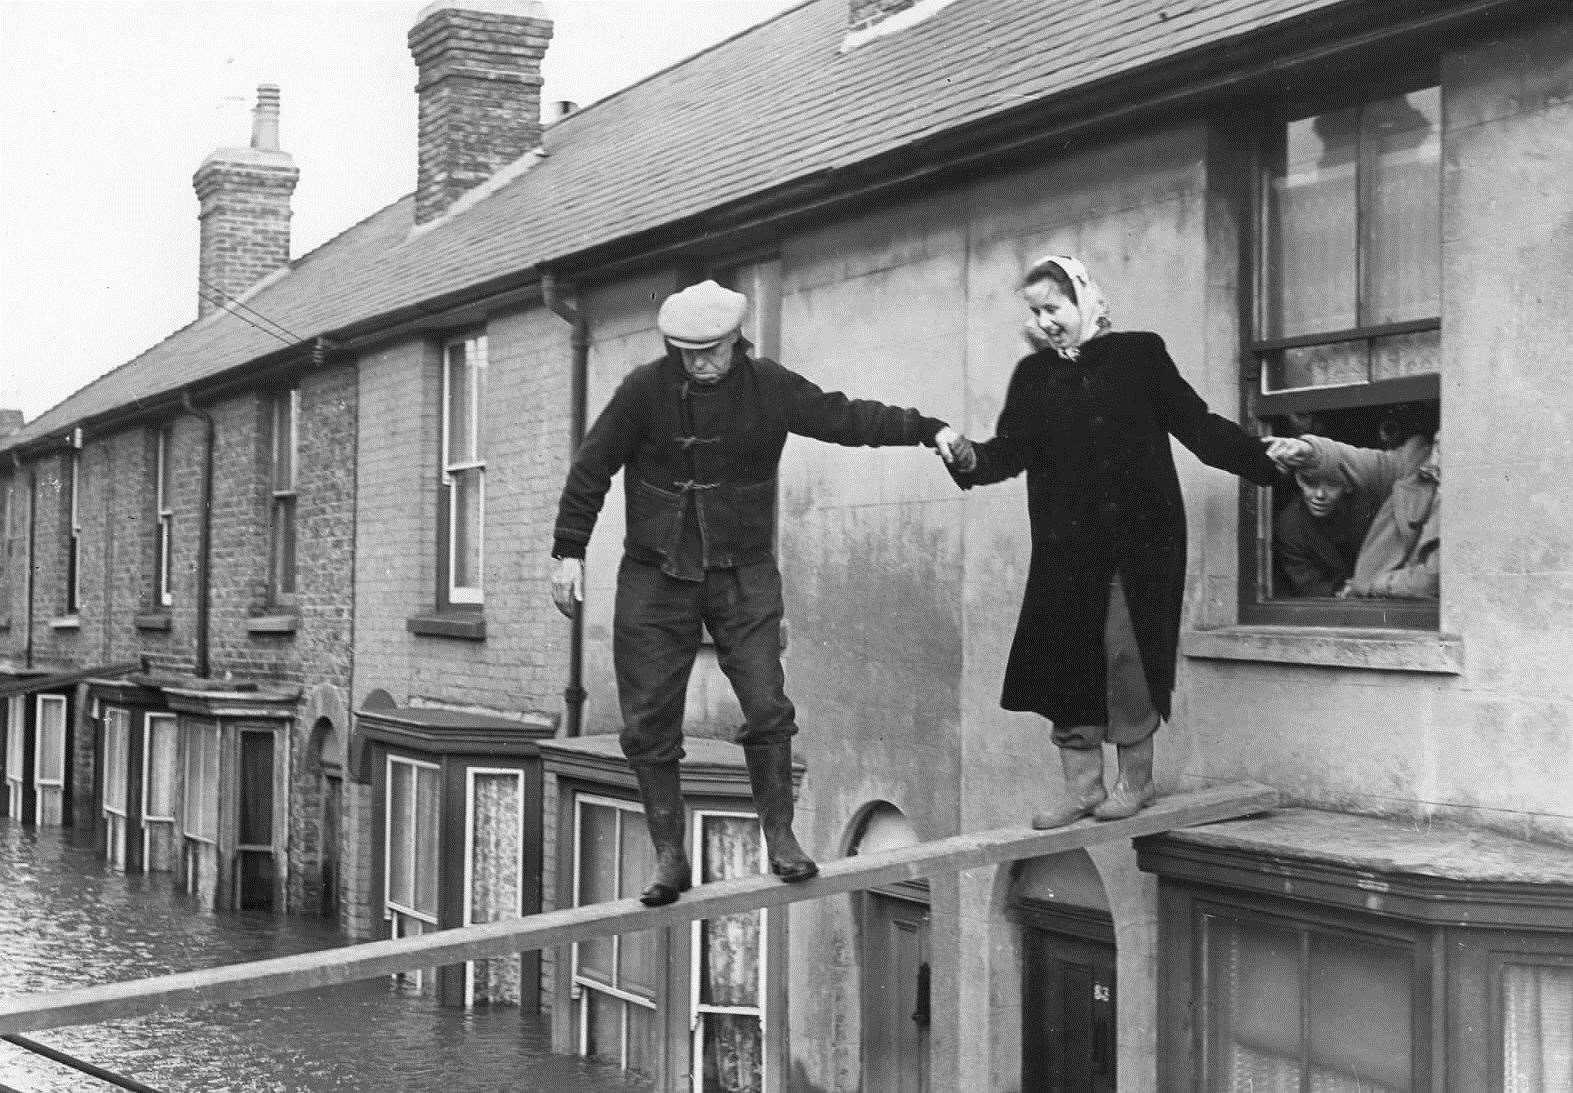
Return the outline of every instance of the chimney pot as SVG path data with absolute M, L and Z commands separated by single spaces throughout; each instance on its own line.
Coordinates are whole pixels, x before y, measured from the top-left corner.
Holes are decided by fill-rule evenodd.
M 557 100 L 552 102 L 549 117 L 549 121 L 554 123 L 563 119 L 574 113 L 578 110 L 578 103 L 568 100 Z
M 291 197 L 300 174 L 290 155 L 278 149 L 279 88 L 271 83 L 259 86 L 250 147 L 219 148 L 205 158 L 192 179 L 200 205 L 199 318 L 226 306 L 268 275 L 289 263 Z
M 279 151 L 280 90 L 276 84 L 261 84 L 257 90 L 257 103 L 253 111 L 252 148 L 267 151 Z

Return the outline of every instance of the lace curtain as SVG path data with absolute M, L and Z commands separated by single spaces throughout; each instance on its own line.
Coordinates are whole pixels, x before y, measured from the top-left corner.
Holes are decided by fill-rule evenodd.
M 1504 1093 L 1540 1093 L 1544 1091 L 1573 1089 L 1573 967 L 1506 965 L 1503 975 L 1504 1018 L 1503 1047 Z
M 471 869 L 470 920 L 473 924 L 520 917 L 520 864 L 522 823 L 519 774 L 483 774 L 473 774 L 472 864 Z M 521 961 L 518 954 L 472 962 L 473 1003 L 518 1005 L 521 999 Z

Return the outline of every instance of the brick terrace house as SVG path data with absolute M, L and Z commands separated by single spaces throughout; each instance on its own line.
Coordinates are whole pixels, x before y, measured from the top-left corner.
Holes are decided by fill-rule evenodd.
M 1023 3 L 1006 0 L 811 0 L 587 109 L 540 127 L 538 64 L 551 28 L 538 4 L 434 5 L 411 31 L 422 123 L 417 191 L 252 287 L 244 303 L 288 329 L 290 349 L 225 312 L 207 317 L 2 441 L 34 582 L 7 568 L 12 661 L 56 670 L 148 655 L 150 671 L 93 683 L 79 725 L 109 739 L 112 708 L 174 713 L 177 786 L 205 785 L 203 733 L 216 733 L 219 844 L 246 853 L 247 764 L 276 764 L 275 851 L 286 905 L 305 904 L 331 841 L 345 926 L 361 936 L 405 933 L 631 893 L 649 855 L 617 744 L 609 617 L 623 515 L 616 484 L 592 546 L 583 623 L 562 623 L 547 601 L 549 530 L 572 443 L 627 370 L 656 355 L 655 309 L 670 290 L 711 275 L 751 294 L 750 339 L 828 389 L 912 405 L 987 437 L 1021 346 L 1014 278 L 1041 253 L 1080 254 L 1109 291 L 1118 327 L 1155 330 L 1210 405 L 1264 432 L 1317 428 L 1369 446 L 1448 422 L 1441 598 L 1358 602 L 1286 597 L 1270 549 L 1282 492 L 1245 488 L 1178 455 L 1190 516 L 1189 594 L 1174 718 L 1160 735 L 1159 782 L 1170 789 L 1248 778 L 1281 787 L 1294 806 L 1258 818 L 774 912 L 408 977 L 452 1002 L 542 1002 L 559 1048 L 609 1058 L 672 1089 L 1546 1089 L 1565 1086 L 1573 1053 L 1573 818 L 1565 788 L 1573 769 L 1568 439 L 1567 292 L 1573 285 L 1573 24 L 1564 5 L 1510 0 Z M 1045 724 L 995 705 L 1029 549 L 1021 482 L 960 495 L 929 453 L 852 451 L 792 441 L 777 489 L 790 634 L 786 665 L 802 728 L 801 834 L 823 858 L 1017 823 L 1061 792 Z M 711 659 L 691 680 L 686 788 L 699 880 L 759 868 L 760 847 L 731 730 L 739 715 Z M 265 425 L 297 377 L 303 417 L 320 383 L 342 392 L 309 430 L 339 437 L 334 463 L 296 458 L 296 563 L 308 550 L 307 496 L 326 508 L 310 542 L 330 563 L 288 602 L 262 579 L 280 496 Z M 159 495 L 157 467 L 202 458 L 205 419 L 216 420 L 211 611 L 204 628 L 192 600 L 201 475 L 187 470 Z M 76 465 L 88 514 L 119 502 L 143 527 L 115 560 L 64 492 Z M 82 597 L 71 628 L 58 581 L 73 571 L 130 581 L 112 615 Z M 161 613 L 159 535 L 171 511 L 174 601 Z

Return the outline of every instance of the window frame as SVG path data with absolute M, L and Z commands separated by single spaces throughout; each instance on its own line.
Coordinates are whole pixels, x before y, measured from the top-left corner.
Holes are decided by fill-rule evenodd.
M 443 778 L 441 764 L 386 752 L 384 766 L 382 893 L 382 918 L 388 925 L 389 939 L 423 935 L 439 928 L 442 893 L 440 871 L 442 847 Z M 437 907 L 428 912 L 394 900 L 392 896 L 394 769 L 396 765 L 410 767 L 410 816 L 409 865 L 410 893 L 418 899 L 419 892 L 418 863 L 419 791 L 421 772 L 427 770 L 435 780 L 434 793 L 437 810 L 435 822 L 436 852 L 430 864 L 440 874 L 435 879 Z M 436 989 L 436 969 L 416 968 L 392 974 L 389 978 L 395 986 L 420 995 Z
M 297 512 L 301 391 L 297 385 L 269 399 L 269 573 L 269 603 L 289 605 L 293 602 L 297 589 Z M 281 451 L 282 442 L 287 442 L 287 452 Z
M 770 1089 L 771 1052 L 769 1043 L 770 913 L 768 908 L 759 908 L 759 951 L 756 991 L 759 1005 L 751 1007 L 727 1006 L 701 1002 L 702 974 L 702 927 L 709 919 L 695 919 L 689 925 L 689 977 L 688 1022 L 691 1032 L 691 1076 L 693 1093 L 704 1093 L 704 1017 L 708 1014 L 752 1017 L 758 1024 L 760 1040 L 761 1089 Z M 769 872 L 768 851 L 756 812 L 737 809 L 696 807 L 690 810 L 688 839 L 695 852 L 690 856 L 692 882 L 696 887 L 704 882 L 704 822 L 709 819 L 738 819 L 755 821 L 761 875 Z
M 528 786 L 523 768 L 515 767 L 469 766 L 465 768 L 465 802 L 462 906 L 461 925 L 468 926 L 474 924 L 473 886 L 475 858 L 476 786 L 477 776 L 506 777 L 515 780 L 517 792 L 515 817 L 520 835 L 514 867 L 516 882 L 516 900 L 523 901 L 526 863 L 525 830 Z M 463 1004 L 466 1009 L 474 1006 L 476 961 L 471 960 L 464 963 Z M 520 953 L 507 957 L 490 959 L 512 959 L 522 963 Z M 521 994 L 529 993 L 529 986 L 521 982 Z
M 184 735 L 185 746 L 181 754 L 182 788 L 179 805 L 181 835 L 184 840 L 209 846 L 217 846 L 220 825 L 219 812 L 219 782 L 222 775 L 222 739 L 220 725 L 195 721 Z M 194 780 L 192 763 L 198 759 L 202 764 Z M 211 821 L 211 830 L 207 830 L 207 821 Z M 200 829 L 193 823 L 202 824 Z
M 173 528 L 174 515 L 172 499 L 173 425 L 166 423 L 155 430 L 154 487 L 155 540 L 154 559 L 154 600 L 157 607 L 170 608 L 174 602 L 172 582 Z
M 70 493 L 67 503 L 67 561 L 63 611 L 68 616 L 77 616 L 81 605 L 81 576 L 82 536 L 80 499 L 82 478 L 82 436 L 80 428 L 72 431 L 67 457 L 66 487 Z
M 65 696 L 39 693 L 36 697 L 34 751 L 34 789 L 40 791 L 47 787 L 63 791 L 69 775 L 69 762 L 66 754 L 69 731 L 69 703 Z M 49 723 L 45 712 L 46 706 L 58 711 L 58 746 L 53 749 L 51 758 L 58 760 L 59 777 L 45 777 L 45 767 L 46 747 L 50 742 L 46 728 Z
M 1436 331 L 1439 341 L 1443 331 L 1441 295 L 1435 316 L 1288 336 L 1267 336 L 1273 236 L 1268 194 L 1289 123 L 1436 89 L 1440 111 L 1443 101 L 1439 67 L 1434 63 L 1388 80 L 1363 84 L 1343 94 L 1293 95 L 1259 116 L 1249 187 L 1249 212 L 1241 254 L 1249 264 L 1240 356 L 1241 421 L 1265 434 L 1265 419 L 1290 414 L 1421 402 L 1441 404 L 1441 373 L 1416 374 L 1349 384 L 1266 390 L 1266 357 L 1281 350 L 1359 341 L 1371 346 L 1383 338 Z M 1439 631 L 1440 600 L 1294 598 L 1272 594 L 1274 492 L 1241 480 L 1238 533 L 1238 622 L 1244 625 L 1282 625 Z M 1369 303 L 1370 285 L 1364 224 L 1370 199 L 1370 185 L 1357 165 L 1355 188 L 1355 303 L 1357 324 L 1362 323 Z M 1439 229 L 1443 211 L 1443 171 L 1440 153 L 1436 169 Z M 1445 131 L 1445 116 L 1438 125 L 1438 142 Z
M 439 466 L 439 543 L 438 608 L 478 611 L 484 607 L 486 498 L 485 417 L 485 390 L 489 364 L 488 335 L 484 331 L 444 339 L 441 349 L 441 416 Z M 455 518 L 460 496 L 456 475 L 475 474 L 478 483 L 474 514 L 476 583 L 472 585 L 456 585 L 458 534 Z M 464 366 L 470 378 L 465 414 L 472 446 L 465 458 L 455 459 L 451 450 L 453 413 L 452 352 L 455 347 L 464 347 Z
M 610 965 L 612 983 L 603 983 L 580 972 L 580 942 L 572 942 L 569 951 L 569 979 L 576 1024 L 575 1053 L 582 1058 L 589 1055 L 591 991 L 620 1003 L 619 1069 L 628 1070 L 630 1025 L 627 1007 L 632 1004 L 658 1015 L 663 991 L 661 983 L 655 984 L 651 999 L 617 986 L 623 934 L 614 934 L 612 938 Z M 612 892 L 622 889 L 622 853 L 629 816 L 638 817 L 634 838 L 643 836 L 643 809 L 637 803 L 592 792 L 574 792 L 572 806 L 573 826 L 571 851 L 572 869 L 572 906 L 578 907 L 584 878 L 583 831 L 584 806 L 610 808 L 616 818 L 613 855 Z M 652 939 L 659 945 L 659 937 Z
M 13 695 L 6 698 L 7 705 L 5 753 L 5 776 L 7 787 L 8 817 L 14 820 L 22 821 L 24 810 L 27 749 L 27 704 L 27 695 Z

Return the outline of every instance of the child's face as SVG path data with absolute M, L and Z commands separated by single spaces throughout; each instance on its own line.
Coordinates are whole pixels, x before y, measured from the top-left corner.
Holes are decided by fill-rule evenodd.
M 1032 315 L 1032 321 L 1043 334 L 1046 340 L 1056 349 L 1067 349 L 1077 345 L 1081 334 L 1082 321 L 1077 306 L 1053 281 L 1045 279 L 1033 282 L 1021 290 L 1021 294 Z
M 1323 478 L 1300 474 L 1295 477 L 1303 496 L 1306 506 L 1316 518 L 1325 518 L 1336 511 L 1346 491 L 1346 487 L 1340 483 Z

